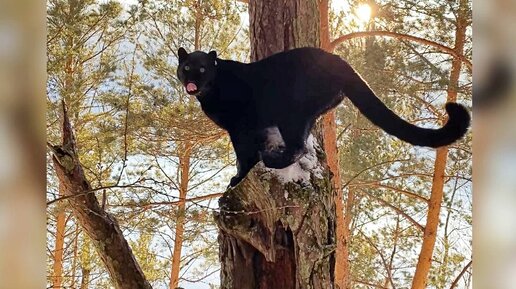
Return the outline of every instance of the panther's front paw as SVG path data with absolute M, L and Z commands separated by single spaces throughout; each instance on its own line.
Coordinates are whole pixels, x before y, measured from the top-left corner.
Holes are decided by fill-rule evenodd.
M 229 184 L 227 188 L 228 189 L 235 187 L 243 178 L 242 178 L 237 175 L 237 176 L 232 177 Z
M 265 151 L 261 154 L 263 162 L 267 168 L 281 169 L 285 168 L 289 166 L 295 162 L 295 160 L 284 153 L 283 153 L 276 151 Z

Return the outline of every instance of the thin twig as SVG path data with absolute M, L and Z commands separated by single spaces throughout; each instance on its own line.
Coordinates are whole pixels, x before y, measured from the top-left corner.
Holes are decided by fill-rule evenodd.
M 415 220 L 406 213 L 404 212 L 399 208 L 380 198 L 375 196 L 364 190 L 360 190 L 361 192 L 370 197 L 374 199 L 388 207 L 392 209 L 404 217 L 410 222 L 423 232 L 425 228 Z
M 472 264 L 472 260 L 470 260 L 467 264 L 462 270 L 452 283 L 450 287 L 450 289 L 453 289 L 457 284 L 460 279 L 465 273 L 467 270 Z

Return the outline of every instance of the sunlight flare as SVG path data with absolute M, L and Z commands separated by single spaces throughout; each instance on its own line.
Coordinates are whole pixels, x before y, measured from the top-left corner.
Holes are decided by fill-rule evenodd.
M 367 22 L 370 20 L 372 12 L 370 5 L 363 3 L 358 6 L 356 10 L 356 14 L 360 21 Z

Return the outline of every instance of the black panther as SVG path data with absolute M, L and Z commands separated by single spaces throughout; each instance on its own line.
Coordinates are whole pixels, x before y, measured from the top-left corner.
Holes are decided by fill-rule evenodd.
M 305 142 L 313 125 L 318 117 L 336 106 L 346 97 L 374 124 L 402 140 L 418 146 L 438 147 L 450 144 L 462 137 L 469 127 L 470 116 L 464 106 L 454 103 L 447 103 L 445 107 L 449 117 L 448 121 L 442 128 L 436 129 L 421 128 L 406 122 L 385 106 L 356 71 L 345 61 L 338 56 L 319 49 L 306 47 L 294 49 L 276 54 L 256 62 L 248 63 L 219 59 L 215 51 L 207 53 L 196 51 L 189 54 L 183 47 L 178 50 L 179 64 L 177 70 L 177 76 L 186 89 L 187 93 L 194 96 L 198 99 L 205 114 L 220 127 L 228 131 L 236 154 L 238 173 L 231 179 L 230 186 L 234 186 L 243 179 L 252 167 L 261 159 L 268 168 L 284 168 L 296 162 L 305 152 Z M 271 128 L 278 130 L 285 144 L 271 148 L 267 143 Z

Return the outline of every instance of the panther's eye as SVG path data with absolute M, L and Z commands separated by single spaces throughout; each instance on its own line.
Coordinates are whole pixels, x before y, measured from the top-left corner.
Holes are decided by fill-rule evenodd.
M 203 67 L 201 67 L 200 70 L 201 73 L 203 73 L 207 70 Z
M 190 70 L 190 66 L 186 65 L 184 68 L 185 71 L 189 71 Z

